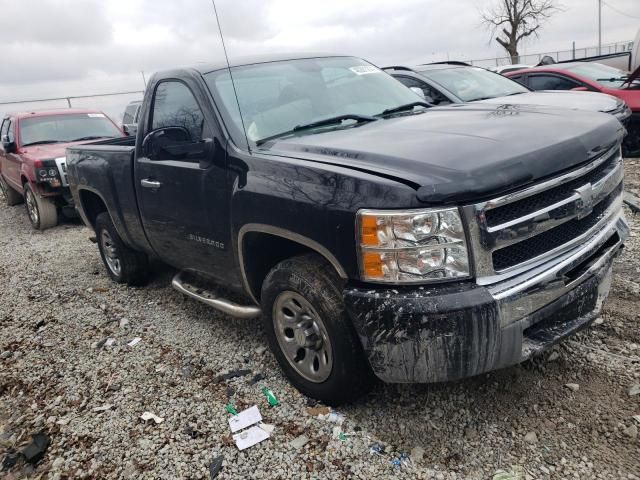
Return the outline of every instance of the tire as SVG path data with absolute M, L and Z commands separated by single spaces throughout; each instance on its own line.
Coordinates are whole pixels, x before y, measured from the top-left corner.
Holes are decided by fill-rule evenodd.
M 318 255 L 310 254 L 285 260 L 271 270 L 263 283 L 261 299 L 263 313 L 262 318 L 270 347 L 282 369 L 293 385 L 303 394 L 333 406 L 354 400 L 367 392 L 373 383 L 373 375 L 367 362 L 361 345 L 344 307 L 341 287 L 343 283 L 331 265 Z
M 42 197 L 34 193 L 30 185 L 28 183 L 24 185 L 24 196 L 27 213 L 32 225 L 34 229 L 42 231 L 55 226 L 58 224 L 58 215 L 56 206 L 50 198 Z
M 14 206 L 23 202 L 23 196 L 18 192 L 8 185 L 0 173 L 0 195 L 1 199 L 5 205 L 10 206 Z
M 95 222 L 95 231 L 100 254 L 108 274 L 114 282 L 134 286 L 143 284 L 146 280 L 148 275 L 148 259 L 146 254 L 134 250 L 125 245 L 114 226 L 109 214 L 105 212 L 98 215 Z

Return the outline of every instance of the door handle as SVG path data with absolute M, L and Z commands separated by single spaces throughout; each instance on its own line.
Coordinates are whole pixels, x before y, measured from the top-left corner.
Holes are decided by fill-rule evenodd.
M 145 188 L 158 189 L 162 186 L 161 182 L 147 179 L 142 179 L 141 182 L 141 186 Z

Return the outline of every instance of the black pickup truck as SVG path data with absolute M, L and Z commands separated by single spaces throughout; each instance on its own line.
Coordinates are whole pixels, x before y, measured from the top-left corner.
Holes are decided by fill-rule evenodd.
M 620 145 L 625 130 L 612 115 L 509 105 L 465 104 L 433 109 L 413 92 L 376 67 L 356 57 L 310 56 L 295 58 L 252 59 L 230 66 L 220 64 L 157 73 L 151 80 L 142 105 L 137 136 L 67 149 L 68 174 L 73 196 L 85 223 L 95 230 L 102 258 L 113 281 L 134 284 L 144 281 L 149 256 L 157 257 L 178 269 L 172 285 L 185 294 L 238 318 L 262 317 L 270 348 L 290 380 L 301 392 L 334 405 L 361 395 L 376 376 L 386 382 L 435 382 L 462 378 L 520 362 L 590 323 L 598 315 L 609 289 L 612 262 L 629 231 L 621 208 L 623 168 Z

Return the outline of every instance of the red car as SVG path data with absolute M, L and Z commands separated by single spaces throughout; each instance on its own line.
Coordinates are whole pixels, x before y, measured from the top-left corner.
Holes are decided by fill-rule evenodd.
M 7 205 L 11 206 L 25 201 L 29 218 L 34 228 L 41 230 L 55 226 L 58 222 L 58 210 L 69 216 L 75 216 L 75 209 L 67 183 L 65 150 L 67 146 L 81 144 L 100 139 L 122 137 L 123 133 L 104 113 L 92 110 L 67 110 L 31 112 L 7 114 L 0 123 L 0 193 Z
M 506 73 L 505 76 L 517 81 L 534 90 L 576 90 L 601 92 L 615 96 L 623 100 L 633 112 L 626 125 L 628 132 L 623 148 L 627 156 L 640 155 L 640 67 L 630 74 L 604 64 L 581 62 L 571 62 L 540 66 Z

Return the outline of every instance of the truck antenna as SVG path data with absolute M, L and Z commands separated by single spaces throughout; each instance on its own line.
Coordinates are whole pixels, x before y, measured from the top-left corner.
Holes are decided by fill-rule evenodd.
M 245 138 L 249 152 L 251 152 L 251 147 L 248 138 L 247 133 L 242 114 L 239 100 L 228 56 L 218 12 L 216 7 L 215 0 L 211 0 L 212 2 L 215 15 L 221 39 L 223 49 L 231 82 L 235 97 Z

